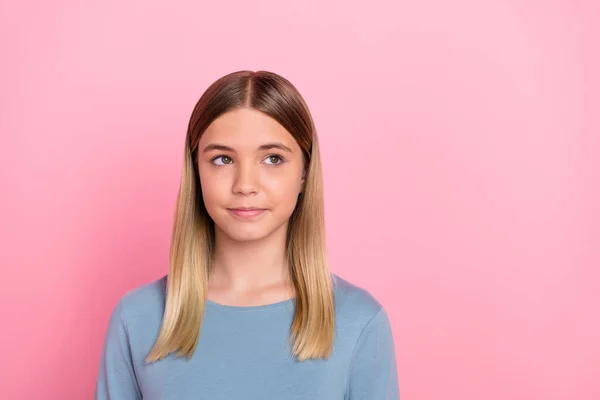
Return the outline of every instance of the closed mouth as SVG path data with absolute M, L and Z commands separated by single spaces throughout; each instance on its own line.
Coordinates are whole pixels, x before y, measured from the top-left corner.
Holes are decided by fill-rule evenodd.
M 238 208 L 236 209 L 228 209 L 230 213 L 234 215 L 239 218 L 248 219 L 253 219 L 260 216 L 264 214 L 265 209 L 253 208 Z

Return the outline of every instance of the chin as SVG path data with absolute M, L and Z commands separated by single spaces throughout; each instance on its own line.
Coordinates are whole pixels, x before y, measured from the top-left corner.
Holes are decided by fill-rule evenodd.
M 267 232 L 262 231 L 264 230 L 254 228 L 248 229 L 237 229 L 227 229 L 222 232 L 231 239 L 239 242 L 260 240 L 268 236 L 270 234 Z
M 219 229 L 223 235 L 234 241 L 243 242 L 255 241 L 263 239 L 275 234 L 281 230 L 285 229 L 286 221 L 278 222 L 279 218 L 274 218 L 269 210 L 269 215 L 263 215 L 259 220 L 253 221 L 240 221 L 233 217 L 227 213 L 219 215 L 219 219 L 215 220 L 215 227 Z

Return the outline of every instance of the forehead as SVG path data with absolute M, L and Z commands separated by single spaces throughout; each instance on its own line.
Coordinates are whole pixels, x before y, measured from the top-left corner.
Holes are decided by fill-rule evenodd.
M 287 144 L 291 146 L 296 143 L 292 135 L 281 125 L 275 120 L 269 116 L 257 110 L 248 108 L 243 108 L 227 112 L 220 116 L 211 123 L 205 131 L 200 139 L 200 143 L 217 142 L 242 147 L 246 146 L 255 147 L 266 142 L 279 141 Z

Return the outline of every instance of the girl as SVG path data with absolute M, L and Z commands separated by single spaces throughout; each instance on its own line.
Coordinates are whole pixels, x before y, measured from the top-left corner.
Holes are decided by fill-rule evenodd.
M 220 78 L 205 91 L 193 110 L 187 132 L 182 176 L 173 227 L 168 275 L 125 293 L 112 312 L 103 348 L 95 395 L 95 399 L 178 399 L 277 399 L 378 400 L 399 398 L 395 352 L 390 323 L 385 309 L 369 292 L 330 272 L 326 258 L 323 181 L 317 134 L 308 108 L 297 89 L 284 77 L 265 71 L 239 71 Z

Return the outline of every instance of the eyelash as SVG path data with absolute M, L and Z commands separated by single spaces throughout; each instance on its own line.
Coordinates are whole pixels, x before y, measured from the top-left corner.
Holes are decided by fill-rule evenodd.
M 275 166 L 283 164 L 285 161 L 284 157 L 281 156 L 277 154 L 271 154 L 266 157 L 266 158 L 277 157 L 279 160 L 279 162 L 275 164 L 269 164 L 267 165 Z M 211 159 L 211 163 L 212 163 L 215 165 L 221 167 L 219 166 L 229 165 L 227 164 L 220 165 L 214 164 L 214 162 L 215 160 L 220 158 L 222 157 L 226 157 L 230 159 L 232 158 L 226 155 L 219 155 Z

